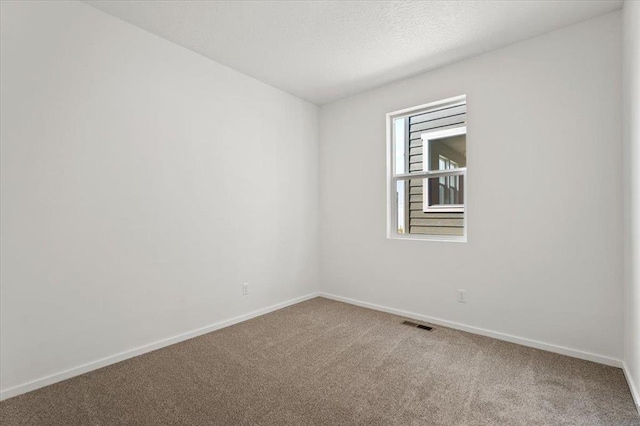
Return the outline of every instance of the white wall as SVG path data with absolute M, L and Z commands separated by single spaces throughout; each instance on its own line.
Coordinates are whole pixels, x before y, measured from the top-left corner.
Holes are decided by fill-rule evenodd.
M 622 308 L 621 39 L 621 15 L 619 11 L 567 28 L 325 106 L 321 108 L 320 172 L 321 190 L 321 288 L 327 293 L 580 351 L 589 358 L 617 364 L 623 355 Z M 466 93 L 468 104 L 468 243 L 386 240 L 385 113 Z M 456 303 L 456 289 L 467 289 L 468 304 Z
M 318 260 L 318 108 L 80 3 L 54 2 L 1 2 L 2 161 L 1 383 L 3 391 L 95 360 L 317 291 Z M 250 282 L 251 294 L 242 298 L 241 282 Z
M 624 23 L 623 43 L 624 107 L 624 162 L 625 178 L 625 283 L 625 349 L 624 356 L 627 378 L 634 394 L 636 405 L 640 406 L 640 2 L 626 1 L 623 9 Z

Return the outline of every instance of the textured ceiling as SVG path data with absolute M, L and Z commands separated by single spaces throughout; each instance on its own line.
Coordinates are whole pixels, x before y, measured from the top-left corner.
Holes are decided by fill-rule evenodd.
M 403 2 L 381 1 L 196 1 L 89 1 L 85 2 L 105 12 L 280 89 L 317 104 L 323 104 L 472 56 L 600 15 L 620 8 L 623 0 L 593 1 L 415 1 Z

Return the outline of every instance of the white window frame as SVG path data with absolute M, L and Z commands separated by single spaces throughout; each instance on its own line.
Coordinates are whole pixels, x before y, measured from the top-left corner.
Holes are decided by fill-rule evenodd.
M 467 236 L 468 232 L 467 221 L 469 204 L 467 195 L 468 185 L 466 177 L 467 167 L 443 171 L 423 171 L 399 174 L 395 172 L 395 164 L 394 119 L 405 118 L 434 110 L 466 104 L 466 94 L 393 112 L 386 114 L 387 140 L 387 239 L 453 242 L 467 242 Z M 407 233 L 401 234 L 397 230 L 398 216 L 396 187 L 399 180 L 409 181 L 409 179 L 451 176 L 461 175 L 465 178 L 463 199 L 464 199 L 463 236 L 414 234 Z
M 431 163 L 430 154 L 430 145 L 431 141 L 439 140 L 444 138 L 457 136 L 466 135 L 467 131 L 466 126 L 449 129 L 432 131 L 424 133 L 421 136 L 423 147 L 423 170 L 428 172 Z M 429 191 L 428 178 L 423 179 L 423 212 L 465 212 L 465 204 L 433 205 L 429 205 L 430 196 Z M 458 168 L 456 169 L 446 169 L 453 171 L 465 169 L 467 168 Z M 463 199 L 466 201 L 463 193 Z

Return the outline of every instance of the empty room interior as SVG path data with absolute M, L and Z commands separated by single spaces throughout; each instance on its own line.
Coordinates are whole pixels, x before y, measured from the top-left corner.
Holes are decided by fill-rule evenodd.
M 0 425 L 640 425 L 640 0 L 456 1 L 1 1 L 0 46 Z

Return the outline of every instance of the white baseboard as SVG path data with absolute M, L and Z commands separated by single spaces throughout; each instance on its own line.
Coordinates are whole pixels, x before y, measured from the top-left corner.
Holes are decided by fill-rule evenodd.
M 467 325 L 410 312 L 344 297 L 322 292 L 319 295 L 326 298 L 358 306 L 419 320 L 428 323 L 481 335 L 530 347 L 573 357 L 615 367 L 622 368 L 622 361 L 614 358 L 538 341 Z
M 239 316 L 178 335 L 149 344 L 145 345 L 94 361 L 57 373 L 20 385 L 4 390 L 0 391 L 0 401 L 56 383 L 115 363 L 137 356 L 168 346 L 205 334 L 272 312 L 313 298 L 319 296 L 318 292 L 293 299 L 264 308 Z
M 623 360 L 623 364 L 622 368 L 624 372 L 625 376 L 631 392 L 632 397 L 639 414 L 640 414 L 640 389 L 634 381 L 628 368 L 626 363 Z

